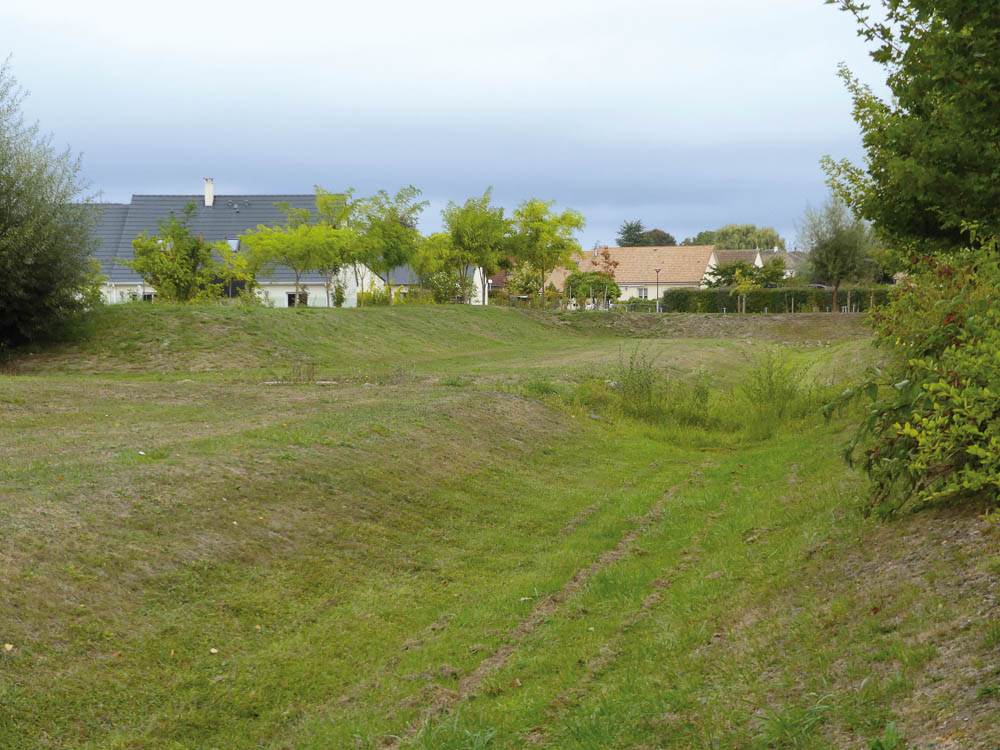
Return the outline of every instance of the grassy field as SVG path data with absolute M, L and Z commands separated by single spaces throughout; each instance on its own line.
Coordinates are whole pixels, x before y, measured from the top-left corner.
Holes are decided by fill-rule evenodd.
M 1000 523 L 981 508 L 929 509 L 886 524 L 863 518 L 864 483 L 839 457 L 851 420 L 822 421 L 815 406 L 877 356 L 855 316 L 612 316 L 448 307 L 352 310 L 184 308 L 138 305 L 104 310 L 81 342 L 22 354 L 0 383 L 0 748 L 841 748 L 1000 748 Z

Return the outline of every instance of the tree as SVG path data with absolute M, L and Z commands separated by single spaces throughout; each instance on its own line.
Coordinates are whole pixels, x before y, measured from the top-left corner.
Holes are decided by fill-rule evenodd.
M 823 164 L 832 186 L 861 217 L 874 223 L 881 234 L 905 252 L 949 252 L 972 241 L 970 230 L 975 227 L 980 238 L 1000 236 L 1000 144 L 1000 64 L 1000 11 L 993 0 L 882 0 L 883 19 L 873 20 L 866 5 L 854 0 L 826 0 L 857 16 L 860 36 L 876 45 L 871 57 L 886 68 L 891 100 L 882 100 L 843 67 L 840 72 L 853 98 L 853 115 L 860 127 L 866 156 L 864 168 L 825 156 Z
M 599 298 L 607 302 L 613 302 L 621 296 L 621 289 L 612 276 L 602 271 L 576 271 L 568 275 L 563 285 L 564 291 L 582 307 L 588 299 L 595 300 Z
M 417 224 L 420 214 L 429 203 L 425 201 L 416 202 L 422 191 L 411 185 L 401 189 L 392 197 L 384 189 L 360 204 L 360 221 L 363 246 L 362 256 L 366 266 L 385 277 L 390 300 L 392 296 L 389 272 L 393 269 L 408 263 L 420 240 Z
M 886 68 L 890 100 L 883 101 L 842 67 L 841 72 L 854 99 L 854 116 L 861 129 L 866 154 L 864 167 L 823 159 L 831 187 L 898 249 L 909 279 L 873 318 L 878 343 L 895 355 L 844 396 L 840 403 L 855 397 L 867 402 L 864 417 L 846 455 L 862 450 L 863 465 L 872 480 L 872 508 L 889 515 L 908 502 L 926 502 L 966 498 L 994 502 L 1000 494 L 1000 399 L 1000 372 L 995 355 L 1000 347 L 1000 303 L 995 292 L 1000 284 L 1000 184 L 996 178 L 1000 171 L 1000 15 L 995 0 L 882 0 L 882 20 L 873 20 L 866 5 L 850 0 L 835 3 L 858 18 L 860 35 L 876 45 L 871 57 Z
M 6 61 L 0 67 L 0 351 L 51 335 L 80 312 L 100 303 L 100 274 L 93 257 L 98 244 L 91 230 L 99 217 L 80 175 L 81 162 L 68 151 L 56 152 L 49 137 L 40 135 L 38 125 L 26 125 L 20 112 L 25 95 L 9 71 Z
M 554 269 L 569 262 L 573 254 L 580 252 L 580 246 L 574 235 L 585 226 L 583 215 L 572 209 L 567 209 L 558 214 L 551 209 L 556 201 L 543 201 L 539 199 L 531 199 L 522 203 L 514 212 L 513 223 L 515 235 L 512 247 L 516 249 L 519 259 L 539 277 L 541 286 Z M 544 289 L 539 289 L 543 296 L 543 307 L 545 306 Z
M 732 287 L 736 282 L 738 278 L 752 278 L 754 275 L 754 267 L 743 259 L 728 263 L 720 263 L 715 266 L 712 271 L 713 280 L 708 283 L 709 288 L 721 288 Z
M 685 238 L 681 244 L 683 246 L 702 246 L 715 244 L 716 238 L 716 232 L 708 230 L 700 231 L 694 238 Z
M 200 235 L 193 234 L 190 227 L 197 211 L 196 203 L 189 202 L 180 218 L 171 211 L 166 218 L 158 221 L 159 234 L 140 233 L 133 241 L 134 261 L 121 261 L 141 276 L 145 282 L 154 287 L 160 299 L 167 302 L 182 303 L 220 298 L 233 283 L 247 283 L 250 275 L 244 259 L 237 256 L 226 242 L 208 242 Z
M 309 210 L 293 208 L 286 200 L 274 204 L 285 215 L 285 224 L 272 227 L 262 225 L 241 235 L 241 245 L 245 250 L 254 274 L 273 268 L 279 264 L 287 266 L 295 275 L 294 290 L 296 305 L 305 304 L 306 297 L 301 284 L 302 274 L 317 268 L 317 251 L 318 237 Z
M 648 246 L 677 246 L 676 238 L 671 234 L 660 229 L 654 228 L 643 233 L 643 241 L 641 244 Z
M 316 185 L 316 213 L 320 229 L 316 233 L 317 244 L 314 258 L 315 270 L 323 274 L 328 308 L 333 301 L 338 307 L 343 304 L 344 290 L 339 278 L 342 271 L 346 266 L 352 264 L 362 251 L 361 240 L 358 227 L 358 218 L 361 202 L 353 197 L 355 189 L 351 188 L 342 193 L 331 193 Z
M 468 256 L 456 246 L 452 234 L 448 232 L 430 234 L 419 242 L 410 260 L 410 264 L 424 286 L 430 290 L 435 302 L 444 303 L 458 299 L 465 301 L 474 293 L 474 281 L 469 277 L 465 264 Z
M 479 267 L 482 271 L 481 299 L 485 305 L 487 298 L 487 278 L 497 272 L 509 249 L 510 221 L 504 217 L 504 208 L 491 205 L 492 188 L 488 188 L 482 197 L 468 199 L 462 207 L 450 202 L 442 212 L 445 226 L 450 234 L 454 246 L 464 262 L 463 275 L 467 276 L 470 267 Z
M 772 248 L 785 249 L 785 242 L 774 228 L 770 227 L 759 228 L 752 224 L 739 225 L 735 224 L 730 224 L 722 227 L 714 232 L 714 241 L 709 244 L 714 244 L 717 249 L 768 249 Z
M 625 247 L 641 246 L 646 244 L 644 236 L 646 232 L 642 221 L 637 219 L 633 221 L 624 221 L 618 232 L 617 241 L 620 247 Z
M 838 290 L 843 281 L 859 281 L 870 269 L 870 255 L 874 245 L 873 235 L 869 226 L 862 220 L 855 218 L 844 201 L 835 195 L 830 197 L 820 210 L 807 208 L 800 232 L 800 243 L 808 253 L 808 266 L 811 278 L 817 282 L 833 285 L 833 310 L 838 311 Z

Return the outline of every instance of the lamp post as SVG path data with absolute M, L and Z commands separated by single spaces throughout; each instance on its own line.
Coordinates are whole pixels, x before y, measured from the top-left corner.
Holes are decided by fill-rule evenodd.
M 487 278 L 487 294 L 486 298 L 483 302 L 484 307 L 489 304 L 489 300 L 491 293 L 493 282 L 493 278 Z
M 656 277 L 656 311 L 659 312 L 659 286 L 658 277 L 661 270 L 659 267 L 655 269 Z

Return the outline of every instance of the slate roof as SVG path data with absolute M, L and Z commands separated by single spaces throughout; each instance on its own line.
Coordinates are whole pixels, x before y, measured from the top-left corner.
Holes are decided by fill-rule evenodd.
M 201 235 L 208 241 L 235 239 L 242 233 L 261 224 L 283 223 L 284 217 L 274 204 L 285 200 L 295 208 L 315 209 L 315 198 L 314 194 L 258 195 L 215 195 L 213 207 L 205 207 L 203 194 L 190 195 L 133 195 L 130 204 L 101 204 L 104 210 L 97 226 L 96 233 L 100 241 L 97 257 L 108 280 L 114 283 L 138 283 L 142 277 L 118 261 L 134 259 L 132 241 L 140 232 L 157 233 L 159 220 L 166 219 L 171 212 L 181 217 L 188 202 L 195 202 L 196 210 L 190 226 L 192 233 Z M 294 283 L 294 274 L 289 268 L 277 267 L 265 281 Z M 315 273 L 303 275 L 303 281 L 322 282 L 322 275 Z
M 580 271 L 590 271 L 601 270 L 600 256 L 606 248 L 612 260 L 619 264 L 614 270 L 614 277 L 618 284 L 655 286 L 657 282 L 656 268 L 660 269 L 659 286 L 699 286 L 704 276 L 714 253 L 714 245 L 700 246 L 652 246 L 601 248 L 579 254 L 573 257 Z M 560 267 L 546 281 L 546 287 L 550 282 L 560 289 L 571 271 Z

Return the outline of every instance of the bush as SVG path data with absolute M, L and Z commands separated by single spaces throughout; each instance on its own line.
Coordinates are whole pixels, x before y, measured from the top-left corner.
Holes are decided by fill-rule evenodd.
M 891 515 L 909 502 L 918 504 L 971 497 L 995 500 L 1000 496 L 1000 303 L 995 296 L 1000 280 L 1000 266 L 994 254 L 977 258 L 970 252 L 950 258 L 925 258 L 912 265 L 911 283 L 901 286 L 889 304 L 873 316 L 878 344 L 891 352 L 891 363 L 883 370 L 873 370 L 863 382 L 849 390 L 828 407 L 829 412 L 858 398 L 867 404 L 867 413 L 846 453 L 849 461 L 861 450 L 864 468 L 872 480 L 871 507 L 881 515 Z
M 373 280 L 370 285 L 369 291 L 365 292 L 359 292 L 357 296 L 358 300 L 357 303 L 359 307 L 378 306 L 386 306 L 391 303 L 390 292 L 388 287 L 376 288 Z

